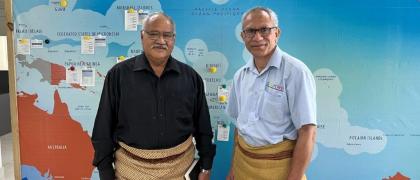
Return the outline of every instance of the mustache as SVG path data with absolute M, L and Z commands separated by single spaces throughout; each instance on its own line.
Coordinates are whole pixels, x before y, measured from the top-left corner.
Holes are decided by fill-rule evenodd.
M 164 49 L 168 49 L 168 46 L 166 45 L 153 45 L 152 48 Z

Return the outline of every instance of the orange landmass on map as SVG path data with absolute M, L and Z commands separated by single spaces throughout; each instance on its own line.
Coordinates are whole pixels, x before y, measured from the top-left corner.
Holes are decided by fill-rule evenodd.
M 57 85 L 59 84 L 61 80 L 66 80 L 66 71 L 65 67 L 62 66 L 57 64 L 51 63 L 51 84 L 53 85 Z
M 69 84 L 74 88 L 85 90 L 86 90 L 86 88 L 81 86 L 79 85 L 81 84 L 74 83 Z
M 383 180 L 410 180 L 410 178 L 405 176 L 399 172 L 398 172 L 393 176 L 391 177 L 390 175 L 389 178 L 383 178 Z
M 18 98 L 18 108 L 20 148 L 21 164 L 32 166 L 38 169 L 42 175 L 48 172 L 53 179 L 75 179 L 90 178 L 92 174 L 93 168 L 92 163 L 94 151 L 88 133 L 84 131 L 79 123 L 71 118 L 66 104 L 61 101 L 58 91 L 54 92 L 54 109 L 51 115 L 33 105 L 38 96 L 24 93 L 19 93 Z

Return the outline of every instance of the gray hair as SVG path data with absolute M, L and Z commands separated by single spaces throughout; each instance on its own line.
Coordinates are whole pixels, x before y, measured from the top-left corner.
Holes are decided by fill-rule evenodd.
M 242 19 L 242 25 L 246 17 L 247 16 L 253 12 L 258 11 L 263 11 L 269 14 L 269 15 L 271 19 L 274 23 L 275 26 L 278 27 L 278 19 L 277 15 L 274 11 L 269 8 L 265 7 L 261 7 L 259 6 L 248 10 L 243 14 Z
M 143 21 L 142 29 L 141 29 L 142 31 L 146 29 L 147 22 L 150 21 L 151 18 L 155 16 L 161 15 L 165 17 L 169 21 L 173 28 L 174 34 L 176 30 L 175 26 L 176 27 L 175 23 L 171 17 L 166 14 L 162 12 L 154 12 L 149 14 L 148 14 L 144 20 Z

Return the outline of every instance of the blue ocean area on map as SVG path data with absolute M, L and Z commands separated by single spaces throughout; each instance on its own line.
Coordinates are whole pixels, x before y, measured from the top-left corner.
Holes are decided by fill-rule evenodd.
M 51 0 L 32 0 L 28 1 L 13 1 L 13 5 L 14 9 L 13 8 L 13 13 L 15 16 L 25 12 L 28 11 L 34 7 L 41 5 L 48 5 L 50 1 Z
M 113 43 L 109 43 L 108 46 L 109 49 L 112 49 L 112 51 L 108 51 L 107 57 L 118 57 L 122 55 L 125 56 L 127 56 L 129 48 L 134 44 L 134 42 L 130 44 L 125 46 L 118 43 L 112 42 Z
M 46 173 L 43 177 L 40 173 L 35 167 L 26 165 L 22 165 L 21 170 L 23 175 L 22 176 L 22 180 L 26 179 L 27 180 L 44 180 L 48 179 L 48 173 Z
M 76 46 L 80 46 L 81 41 L 77 41 L 69 38 L 57 40 L 52 40 L 47 37 L 48 36 L 42 35 L 35 35 L 37 36 L 33 36 L 33 39 L 43 40 L 44 42 L 44 47 L 48 48 L 56 46 L 66 44 L 64 45 Z M 48 40 L 48 43 L 45 42 L 45 40 Z
M 110 7 L 111 7 L 115 0 L 78 0 L 74 7 L 73 11 L 78 9 L 91 10 L 99 13 L 103 15 L 106 15 L 107 12 Z

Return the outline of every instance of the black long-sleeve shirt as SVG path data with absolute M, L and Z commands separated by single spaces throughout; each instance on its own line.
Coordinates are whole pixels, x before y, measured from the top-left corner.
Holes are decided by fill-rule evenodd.
M 157 77 L 154 73 L 145 55 L 143 54 L 115 65 L 107 74 L 103 88 L 100 102 L 93 130 L 92 141 L 95 151 L 93 165 L 97 166 L 101 176 L 104 174 L 113 175 L 112 163 L 114 162 L 114 153 L 118 146 L 117 142 L 121 141 L 130 146 L 141 149 L 164 149 L 176 146 L 183 142 L 191 135 L 195 136 L 201 167 L 205 169 L 211 169 L 215 152 L 215 146 L 211 141 L 213 134 L 211 129 L 210 118 L 204 90 L 203 82 L 199 74 L 190 67 L 170 57 L 161 76 Z

